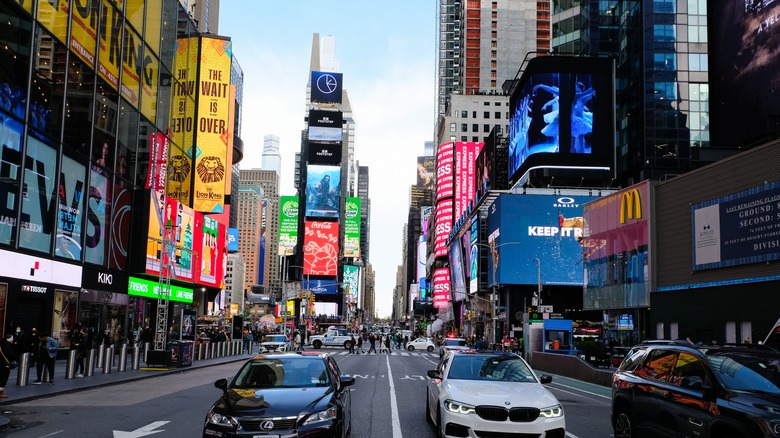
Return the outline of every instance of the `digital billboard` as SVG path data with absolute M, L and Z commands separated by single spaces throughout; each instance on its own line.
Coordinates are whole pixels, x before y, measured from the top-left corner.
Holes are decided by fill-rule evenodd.
M 239 236 L 239 232 L 238 228 L 228 228 L 228 253 L 239 252 L 238 240 Z
M 324 164 L 339 165 L 342 159 L 342 143 L 325 143 L 309 140 L 307 148 L 308 153 L 307 158 L 307 162 L 310 164 Z
M 312 71 L 311 76 L 311 103 L 325 103 L 340 104 L 342 101 L 343 73 L 326 72 Z
M 161 275 L 162 265 L 170 259 L 173 264 L 172 278 L 184 281 L 196 281 L 197 278 L 193 261 L 196 248 L 197 226 L 201 215 L 196 213 L 193 209 L 155 191 L 149 191 L 150 201 L 146 254 L 145 273 L 153 275 Z M 168 250 L 168 254 L 164 254 L 162 242 L 165 232 L 169 233 L 167 239 L 171 241 L 173 246 Z
M 314 141 L 327 144 L 342 144 L 342 131 L 343 119 L 342 112 L 334 111 L 310 110 L 308 118 L 308 137 L 309 141 Z
M 432 281 L 433 299 L 433 307 L 439 309 L 447 307 L 450 299 L 450 282 L 449 269 L 445 267 L 446 268 L 438 268 L 434 270 Z
M 778 68 L 777 49 L 780 38 L 780 29 L 775 25 L 780 14 L 780 2 L 763 0 L 759 1 L 707 1 L 708 15 L 708 64 L 701 68 L 708 73 L 710 87 L 708 95 L 695 94 L 688 98 L 710 103 L 709 112 L 702 113 L 709 116 L 709 120 L 691 120 L 691 123 L 702 123 L 700 129 L 709 128 L 712 147 L 731 148 L 747 144 L 766 133 L 770 124 L 769 115 L 775 119 L 780 112 L 780 83 L 777 79 Z
M 230 108 L 233 103 L 230 99 L 230 90 L 232 55 L 232 45 L 231 40 L 211 37 L 200 37 L 200 73 L 197 89 L 197 145 L 193 154 L 195 161 L 195 178 L 193 206 L 196 211 L 207 213 L 224 213 L 224 207 L 226 184 L 226 173 L 230 172 L 231 165 L 228 161 L 228 148 L 230 144 L 229 126 L 232 122 L 230 118 Z
M 451 286 L 451 297 L 452 301 L 459 301 L 463 299 L 467 293 L 466 288 L 466 282 L 464 264 L 464 257 L 461 239 L 453 239 L 448 252 L 450 274 Z
M 338 294 L 338 288 L 339 282 L 335 279 L 305 279 L 302 281 L 304 290 L 308 290 L 317 295 L 334 295 Z
M 338 217 L 340 209 L 340 176 L 341 168 L 337 166 L 309 165 L 307 169 L 306 204 L 306 217 Z
M 159 298 L 160 294 L 166 292 L 161 289 L 159 281 L 152 281 L 131 276 L 129 277 L 128 290 L 128 295 L 154 299 Z M 181 287 L 174 285 L 170 285 L 168 299 L 172 301 L 192 303 L 194 294 L 192 289 Z
M 585 286 L 583 305 L 585 309 L 602 309 L 629 308 L 649 305 L 651 261 L 649 254 L 650 186 L 648 182 L 644 182 L 587 203 L 583 205 L 584 234 L 581 242 L 583 263 L 585 270 Z
M 169 131 L 172 144 L 168 146 L 168 151 L 166 156 L 167 164 L 171 169 L 167 178 L 167 195 L 187 205 L 191 204 L 192 193 L 190 189 L 193 176 L 193 153 L 197 152 L 194 143 L 194 138 L 196 126 L 196 112 L 195 99 L 197 92 L 197 75 L 199 50 L 198 37 L 194 38 L 179 38 L 176 42 L 176 52 L 174 62 L 174 77 L 171 81 L 171 109 Z
M 488 262 L 488 285 L 500 284 L 537 285 L 540 278 L 543 284 L 575 286 L 583 286 L 582 247 L 580 243 L 584 233 L 582 212 L 583 204 L 598 198 L 593 196 L 503 194 L 498 196 L 488 210 L 487 223 L 488 243 L 494 251 Z M 535 260 L 539 259 L 539 271 Z
M 352 257 L 357 258 L 361 257 L 360 252 L 360 240 L 361 198 L 357 197 L 347 197 L 345 204 L 344 231 L 344 257 Z
M 454 193 L 454 174 L 455 170 L 454 155 L 454 143 L 445 143 L 440 145 L 437 153 L 436 170 L 436 201 L 452 197 Z
M 61 165 L 59 194 L 58 199 L 58 211 L 56 245 L 55 252 L 56 256 L 74 260 L 81 260 L 82 250 L 82 220 L 84 216 L 86 193 L 86 166 L 66 156 L 63 156 Z
M 434 184 L 436 180 L 435 176 L 436 174 L 436 160 L 434 156 L 417 156 L 417 181 L 416 186 L 419 188 L 429 190 L 434 190 Z
M 441 257 L 447 255 L 447 250 L 446 243 L 453 225 L 453 199 L 446 199 L 437 202 L 435 221 L 434 250 L 434 257 Z
M 510 99 L 508 167 L 511 185 L 517 182 L 529 169 L 536 168 L 563 167 L 610 169 L 613 162 L 614 128 L 614 84 L 613 61 L 605 58 L 557 57 L 538 57 L 530 60 Z
M 454 147 L 455 153 L 455 188 L 454 192 L 455 206 L 454 216 L 456 219 L 461 217 L 468 208 L 469 203 L 474 199 L 475 191 L 475 169 L 476 159 L 482 147 L 483 143 L 479 142 L 456 142 Z
M 299 204 L 297 196 L 289 196 L 285 195 L 280 197 L 280 205 L 279 212 L 280 216 L 279 225 L 279 230 L 278 255 L 283 256 L 293 255 L 297 245 L 298 229 Z
M 344 288 L 348 301 L 355 304 L 357 301 L 360 288 L 360 267 L 353 265 L 343 265 L 343 276 Z
M 488 141 L 483 146 L 477 157 L 475 165 L 474 190 L 474 199 L 478 201 L 490 190 L 496 189 L 495 162 L 495 143 L 492 141 Z
M 224 276 L 227 266 L 227 227 L 209 216 L 196 213 L 195 230 L 195 239 L 193 244 L 195 265 L 195 282 L 207 286 L 224 288 Z
M 311 221 L 307 220 L 305 224 L 304 247 L 304 275 L 314 275 L 333 276 L 337 275 L 338 257 L 338 250 L 339 226 L 338 222 Z
M 125 271 L 128 266 L 128 261 L 129 249 L 131 245 L 132 207 L 133 199 L 133 187 L 129 184 L 119 181 L 114 184 L 113 192 L 113 206 L 111 218 L 111 229 L 109 247 L 109 267 L 113 269 L 121 270 Z

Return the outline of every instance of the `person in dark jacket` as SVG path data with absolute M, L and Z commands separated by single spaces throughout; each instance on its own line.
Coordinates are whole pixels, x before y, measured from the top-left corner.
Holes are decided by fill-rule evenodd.
M 23 351 L 29 353 L 29 364 L 30 368 L 35 367 L 38 359 L 38 353 L 40 342 L 39 335 L 36 328 L 34 326 L 29 333 L 23 338 L 24 347 Z
M 11 362 L 16 361 L 17 357 L 12 345 L 15 337 L 11 334 L 7 334 L 4 339 L 0 341 L 0 365 L 0 398 L 8 398 L 8 395 L 4 391 L 9 378 L 11 369 L 10 366 Z
M 84 376 L 84 360 L 87 351 L 86 344 L 86 329 L 79 324 L 77 324 L 71 332 L 70 337 L 70 341 L 71 349 L 77 350 L 77 360 L 75 377 L 79 378 Z

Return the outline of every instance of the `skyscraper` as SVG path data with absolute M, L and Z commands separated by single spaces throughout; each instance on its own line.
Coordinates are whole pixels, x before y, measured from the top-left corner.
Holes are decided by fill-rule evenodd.
M 262 159 L 261 169 L 276 171 L 279 176 L 281 176 L 281 163 L 280 144 L 280 140 L 278 136 L 271 134 L 264 136 Z
M 262 270 L 264 274 L 263 285 L 267 287 L 270 292 L 281 291 L 281 285 L 278 252 L 279 224 L 279 174 L 276 170 L 256 169 L 241 169 L 240 174 L 240 184 L 241 190 L 250 188 L 259 189 L 262 193 L 262 199 L 265 204 L 264 222 L 260 225 L 265 226 L 265 245 L 264 258 L 262 262 Z M 247 271 L 249 271 L 249 261 L 247 257 Z

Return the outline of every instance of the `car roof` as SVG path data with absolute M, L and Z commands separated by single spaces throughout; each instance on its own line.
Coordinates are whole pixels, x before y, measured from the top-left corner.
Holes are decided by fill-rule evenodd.
M 250 360 L 266 359 L 281 358 L 286 358 L 294 360 L 297 358 L 301 358 L 320 357 L 324 359 L 328 356 L 328 353 L 324 353 L 312 351 L 305 351 L 299 352 L 286 351 L 284 352 L 278 352 L 264 353 L 258 354 L 249 359 Z

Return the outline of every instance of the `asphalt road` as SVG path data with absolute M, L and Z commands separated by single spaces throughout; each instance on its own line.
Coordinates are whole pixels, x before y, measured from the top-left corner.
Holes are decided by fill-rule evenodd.
M 6 434 L 9 438 L 94 437 L 132 438 L 146 436 L 169 437 L 200 437 L 205 414 L 221 392 L 212 385 L 217 378 L 233 376 L 242 363 L 237 362 L 64 395 L 4 406 L 4 415 L 12 420 L 13 427 Z M 437 435 L 425 418 L 424 400 L 427 370 L 434 368 L 438 360 L 438 353 L 394 351 L 391 355 L 348 355 L 344 349 L 322 348 L 323 352 L 334 354 L 343 373 L 352 375 L 357 379 L 352 391 L 353 416 L 351 436 L 363 438 L 432 438 Z M 564 405 L 567 421 L 567 436 L 571 438 L 610 438 L 608 389 L 556 376 L 549 387 Z

